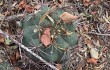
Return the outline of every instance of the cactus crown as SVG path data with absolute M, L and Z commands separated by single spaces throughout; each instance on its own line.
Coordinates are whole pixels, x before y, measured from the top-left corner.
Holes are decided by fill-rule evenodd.
M 50 13 L 46 14 L 50 9 L 48 6 L 42 6 L 37 13 L 33 15 L 34 14 L 32 14 L 25 16 L 25 18 L 21 21 L 22 25 L 22 27 L 24 31 L 22 42 L 25 46 L 29 47 L 31 46 L 35 46 L 41 50 L 38 54 L 43 58 L 48 61 L 54 61 L 52 62 L 60 61 L 62 57 L 64 54 L 64 52 L 67 48 L 75 46 L 77 44 L 78 36 L 77 38 L 77 33 L 75 31 L 75 26 L 72 24 L 68 24 L 63 22 L 59 17 L 64 11 L 65 10 L 63 10 L 59 8 L 58 8 Z

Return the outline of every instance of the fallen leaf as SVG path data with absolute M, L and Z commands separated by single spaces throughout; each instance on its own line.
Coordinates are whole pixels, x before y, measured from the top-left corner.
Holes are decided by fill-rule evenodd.
M 20 58 L 20 54 L 17 50 L 16 52 L 14 52 L 11 54 L 9 56 L 12 64 L 16 64 L 17 62 Z
M 102 50 L 103 53 L 107 52 L 108 48 L 106 47 L 105 46 Z
M 51 38 L 50 37 L 46 35 L 42 35 L 41 37 L 41 41 L 46 47 L 51 44 Z
M 41 6 L 42 5 L 38 5 L 34 6 L 35 9 L 39 9 Z
M 84 31 L 82 32 L 88 33 L 89 29 L 89 25 L 85 24 L 83 25 L 83 29 Z
M 99 54 L 96 48 L 91 48 L 90 51 L 91 57 L 97 59 L 99 59 Z
M 56 66 L 58 70 L 62 70 L 62 65 L 60 64 L 56 64 Z
M 46 28 L 44 32 L 45 35 L 50 36 L 50 28 Z
M 16 64 L 17 62 L 15 54 L 13 54 L 9 55 L 9 56 L 12 64 Z
M 51 37 L 50 32 L 50 28 L 46 28 L 42 36 L 41 37 L 41 41 L 46 47 L 51 44 Z
M 64 12 L 64 13 L 60 15 L 60 19 L 62 19 L 64 23 L 65 21 L 67 23 L 72 21 L 73 20 L 79 19 L 78 18 L 78 16 L 75 16 L 67 12 Z
M 96 15 L 97 12 L 95 11 L 90 13 L 93 15 Z
M 3 36 L 1 34 L 0 36 L 0 43 L 4 43 L 5 40 Z
M 100 0 L 95 0 L 94 3 L 96 5 L 97 5 L 102 1 Z
M 92 42 L 92 40 L 88 38 L 86 38 L 85 37 L 84 42 L 89 48 L 92 48 L 93 47 Z
M 97 64 L 97 62 L 98 60 L 94 58 L 91 58 L 87 59 L 87 61 L 88 63 Z
M 86 62 L 85 69 L 86 70 L 90 69 L 89 68 L 89 66 Z
M 57 5 L 53 5 L 50 10 L 50 12 L 52 12 L 56 10 L 57 9 Z
M 26 4 L 27 3 L 23 0 L 19 3 L 19 6 L 18 4 L 19 9 L 25 8 Z
M 28 5 L 26 5 L 25 8 L 27 12 L 33 12 L 34 11 L 34 7 L 32 7 Z
M 21 58 L 20 53 L 19 51 L 16 51 L 16 59 L 19 60 Z
M 14 70 L 21 70 L 21 68 L 17 67 L 16 66 Z
M 7 11 L 3 14 L 6 16 L 10 15 L 10 13 L 11 12 Z
M 108 32 L 110 29 L 110 24 L 108 24 L 107 26 Z
M 85 6 L 89 6 L 90 4 L 90 0 L 83 0 L 83 5 Z

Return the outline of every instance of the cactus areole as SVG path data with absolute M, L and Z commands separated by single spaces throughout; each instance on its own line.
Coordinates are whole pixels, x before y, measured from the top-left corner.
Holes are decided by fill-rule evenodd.
M 64 53 L 67 48 L 73 47 L 77 44 L 78 36 L 77 38 L 77 33 L 75 31 L 75 26 L 71 23 L 67 23 L 63 22 L 60 18 L 60 15 L 65 11 L 60 8 L 57 8 L 57 9 L 49 13 L 46 13 L 51 9 L 47 6 L 42 6 L 37 13 L 33 15 L 34 14 L 30 14 L 24 17 L 25 18 L 21 21 L 22 29 L 24 30 L 22 42 L 25 46 L 30 47 L 37 47 L 35 48 L 39 49 L 38 54 L 43 58 L 48 61 L 55 62 L 59 61 L 60 63 L 60 61 L 64 55 Z

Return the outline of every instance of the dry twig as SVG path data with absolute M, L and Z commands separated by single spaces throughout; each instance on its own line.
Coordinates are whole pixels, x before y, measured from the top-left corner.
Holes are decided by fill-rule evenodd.
M 110 34 L 104 34 L 98 33 L 90 32 L 87 34 L 93 34 L 103 36 L 110 36 Z
M 33 52 L 26 47 L 22 44 L 20 43 L 16 40 L 11 37 L 6 33 L 1 30 L 0 31 L 0 35 L 1 33 L 4 37 L 8 38 L 18 45 L 23 49 L 31 54 L 43 62 L 50 67 L 55 70 L 59 70 L 57 68 L 49 63 L 38 55 Z

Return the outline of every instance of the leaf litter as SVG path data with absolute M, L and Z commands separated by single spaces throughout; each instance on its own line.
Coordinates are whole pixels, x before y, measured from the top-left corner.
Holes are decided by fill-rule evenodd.
M 68 68 L 65 70 L 78 70 L 78 68 L 81 70 L 81 69 L 90 70 L 97 70 L 101 69 L 108 70 L 110 69 L 110 60 L 109 62 L 110 56 L 109 57 L 110 53 L 109 49 L 110 45 L 110 1 L 106 0 L 73 0 L 75 1 L 67 0 L 55 0 L 51 1 L 49 0 L 45 1 L 41 1 L 39 0 L 38 2 L 34 0 L 21 0 L 16 1 L 12 0 L 12 1 L 1 0 L 0 3 L 0 25 L 2 30 L 8 33 L 14 38 L 19 41 L 22 39 L 22 29 L 18 26 L 16 22 L 19 21 L 25 17 L 25 16 L 20 17 L 20 19 L 18 18 L 16 18 L 8 20 L 8 18 L 12 17 L 14 15 L 24 14 L 25 15 L 32 14 L 40 9 L 43 5 L 47 4 L 49 6 L 54 6 L 55 4 L 55 9 L 57 8 L 56 6 L 60 7 L 62 9 L 66 10 L 66 12 L 63 12 L 60 16 L 59 14 L 61 20 L 66 23 L 74 23 L 76 26 L 76 30 L 78 33 L 79 37 L 77 46 L 74 48 L 67 49 L 65 53 L 68 55 L 68 59 L 69 58 L 65 64 L 60 64 L 58 60 L 56 63 L 54 63 L 59 70 L 66 66 Z M 12 65 L 16 68 L 14 70 L 25 70 L 27 69 L 32 70 L 36 69 L 41 70 L 52 70 L 48 67 L 49 66 L 45 67 L 45 64 L 40 61 L 37 61 L 37 64 L 33 61 L 27 56 L 22 52 L 21 52 L 19 47 L 12 42 L 6 44 L 5 38 L 3 38 L 0 34 L 0 53 L 3 53 L 1 54 L 0 55 L 0 68 L 7 66 L 9 66 L 10 69 L 8 70 L 12 70 L 14 69 L 10 66 L 6 64 L 14 64 Z M 40 40 L 45 46 L 50 47 L 47 45 L 51 45 L 51 39 L 50 28 L 46 28 L 48 29 L 45 29 L 41 36 Z M 47 11 L 46 15 L 41 16 L 40 22 L 37 23 L 41 23 L 47 16 L 49 18 L 52 23 L 56 23 L 53 18 L 49 15 L 47 14 L 50 14 L 50 10 L 49 12 Z M 15 49 L 10 47 L 15 46 L 18 47 Z M 74 13 L 73 11 L 75 10 L 71 8 L 75 8 L 76 9 Z M 17 21 L 15 22 L 11 22 L 10 24 L 10 21 Z M 67 12 L 70 10 L 72 13 Z M 36 49 L 33 51 L 38 52 Z M 5 19 L 1 19 L 4 18 L 4 14 L 5 15 Z M 5 70 L 7 69 L 3 69 L 1 70 Z M 1 64 L 4 63 L 3 65 Z M 69 5 L 69 9 L 68 7 Z M 21 62 L 21 66 L 20 64 Z

